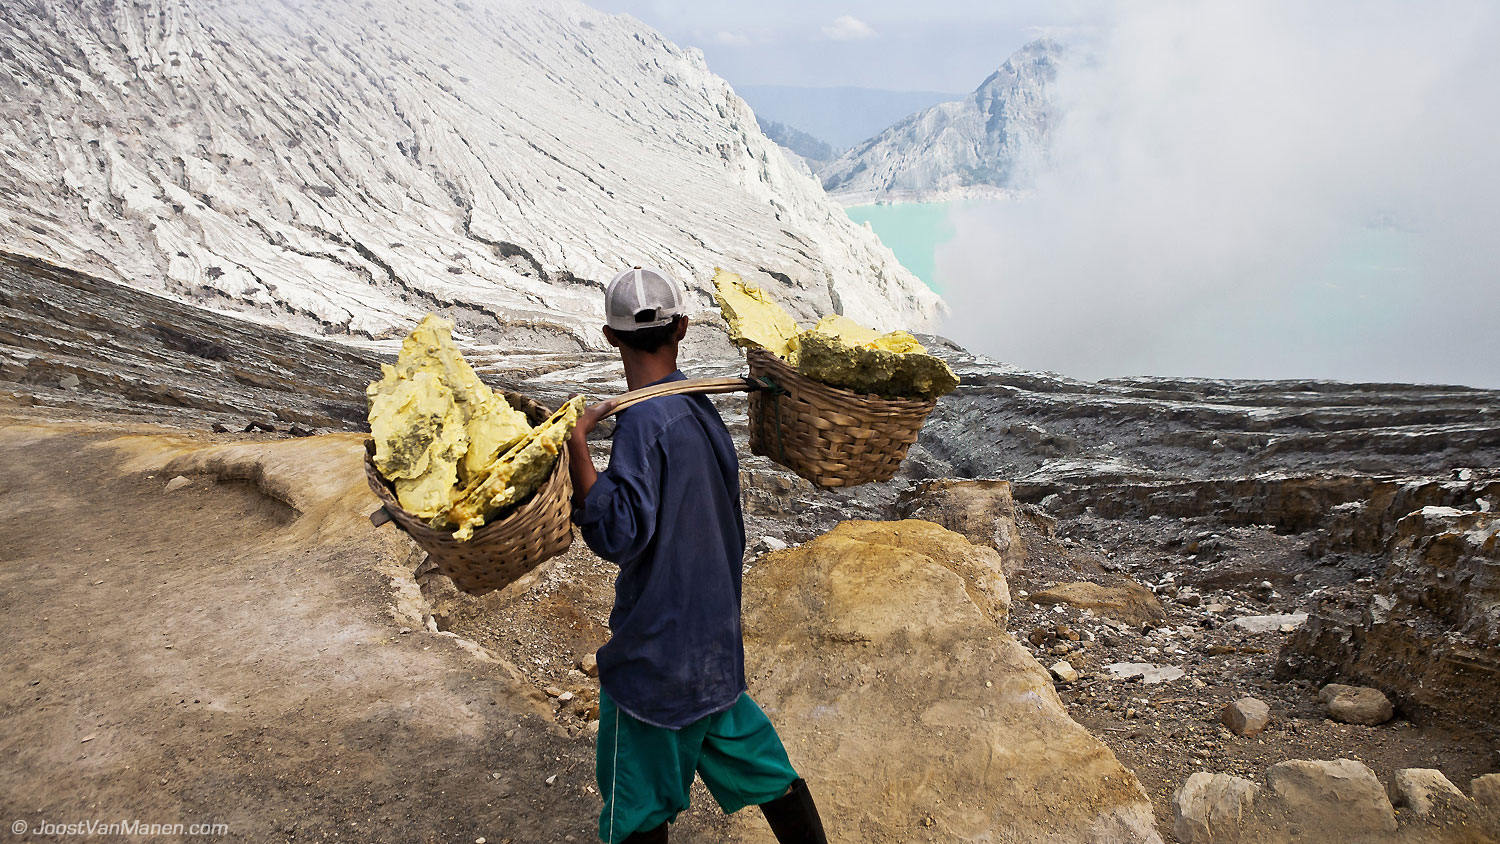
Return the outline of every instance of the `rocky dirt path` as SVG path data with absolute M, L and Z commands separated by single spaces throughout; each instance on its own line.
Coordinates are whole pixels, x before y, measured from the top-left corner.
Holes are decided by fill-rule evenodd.
M 358 524 L 368 504 L 344 463 L 358 452 L 355 438 L 338 436 L 279 442 L 283 467 L 303 467 L 310 491 L 288 494 L 282 477 L 236 482 L 188 472 L 186 486 L 166 491 L 171 474 L 149 468 L 179 452 L 212 444 L 167 435 L 121 440 L 101 426 L 47 426 L 0 418 L 0 604 L 7 655 L 0 677 L 0 815 L 9 823 L 120 821 L 227 824 L 225 840 L 476 841 L 587 841 L 593 839 L 592 741 L 566 738 L 542 713 L 540 696 L 502 663 L 480 661 L 451 636 L 433 634 L 409 620 L 381 566 L 397 572 L 410 547 L 403 538 Z M 10 840 L 53 840 L 33 833 Z M 299 506 L 265 495 L 267 488 Z

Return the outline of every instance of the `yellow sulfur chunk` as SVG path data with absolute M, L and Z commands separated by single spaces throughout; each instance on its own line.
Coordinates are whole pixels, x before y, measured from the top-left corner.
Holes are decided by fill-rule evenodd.
M 960 382 L 944 360 L 922 353 L 898 353 L 875 347 L 850 345 L 836 337 L 815 331 L 808 331 L 798 336 L 798 351 L 795 366 L 798 372 L 820 382 L 862 393 L 868 393 L 890 398 L 932 399 L 952 391 Z
M 899 330 L 880 335 L 875 330 L 865 327 L 843 315 L 834 314 L 823 317 L 812 330 L 823 334 L 837 338 L 847 345 L 869 349 L 876 349 L 901 354 L 915 353 L 926 354 L 927 350 L 908 332 Z
M 731 339 L 741 346 L 758 346 L 786 359 L 790 354 L 792 341 L 801 330 L 793 317 L 777 304 L 760 288 L 743 282 L 739 275 L 717 268 L 714 278 L 715 298 L 729 325 Z
M 729 325 L 731 338 L 742 346 L 759 346 L 778 355 L 802 374 L 829 385 L 891 398 L 935 398 L 953 390 L 959 381 L 947 363 L 930 355 L 911 333 L 897 330 L 883 335 L 844 316 L 835 314 L 823 317 L 812 330 L 802 331 L 793 318 L 761 289 L 744 283 L 738 275 L 718 269 L 714 278 L 716 298 Z
M 452 323 L 429 314 L 404 341 L 395 365 L 382 365 L 382 379 L 367 387 L 371 432 L 376 445 L 375 466 L 394 485 L 400 505 L 422 519 L 432 519 L 449 507 L 460 485 L 488 465 L 498 454 L 531 432 L 523 413 L 513 409 L 478 378 L 451 341 Z
M 502 453 L 530 434 L 532 429 L 523 413 L 510 407 L 502 396 L 493 395 L 490 400 L 478 408 L 466 426 L 469 442 L 468 449 L 460 468 L 460 483 L 464 484 L 480 473 Z
M 463 419 L 449 389 L 431 372 L 418 371 L 407 377 L 399 377 L 387 366 L 385 379 L 378 383 L 383 389 L 371 394 L 369 420 L 377 447 L 375 462 L 382 475 L 393 482 L 397 497 L 403 508 L 423 518 L 430 518 L 447 505 L 457 478 L 457 461 L 464 456 L 468 443 Z
M 583 407 L 583 397 L 575 396 L 544 422 L 474 477 L 445 513 L 433 522 L 435 527 L 455 527 L 454 539 L 468 541 L 475 529 L 506 509 L 527 498 L 545 481 L 552 471 L 560 451 L 571 433 Z

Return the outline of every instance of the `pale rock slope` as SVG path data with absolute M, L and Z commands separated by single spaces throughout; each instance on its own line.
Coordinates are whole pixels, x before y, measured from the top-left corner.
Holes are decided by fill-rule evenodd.
M 1048 134 L 1054 117 L 1049 91 L 1064 51 L 1054 42 L 1043 38 L 1021 48 L 964 100 L 939 104 L 907 118 L 848 151 L 819 171 L 828 192 L 847 202 L 887 199 L 929 199 L 954 196 L 1001 195 L 1026 188 L 1046 156 Z
M 695 51 L 680 49 L 631 17 L 606 15 L 570 0 L 395 0 L 304 2 L 292 0 L 6 0 L 0 17 L 0 246 L 197 303 L 304 330 L 358 337 L 394 336 L 427 310 L 444 310 L 474 337 L 565 348 L 598 343 L 601 284 L 625 265 L 654 262 L 690 283 L 692 307 L 709 308 L 707 285 L 717 264 L 770 287 L 805 319 L 836 310 L 883 328 L 929 326 L 942 305 L 872 234 L 852 222 L 761 133 L 750 109 Z

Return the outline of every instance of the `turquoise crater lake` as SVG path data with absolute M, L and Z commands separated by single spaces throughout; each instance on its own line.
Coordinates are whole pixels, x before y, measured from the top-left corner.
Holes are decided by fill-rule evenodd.
M 848 206 L 845 211 L 855 223 L 868 224 L 881 241 L 892 250 L 902 265 L 912 272 L 930 288 L 941 294 L 945 286 L 939 276 L 936 257 L 938 248 L 953 239 L 957 231 L 951 219 L 952 207 L 967 202 L 962 200 L 946 202 L 913 202 Z

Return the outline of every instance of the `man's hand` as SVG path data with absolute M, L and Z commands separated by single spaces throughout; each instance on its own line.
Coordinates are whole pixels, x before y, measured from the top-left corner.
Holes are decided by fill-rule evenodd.
M 611 398 L 588 407 L 578 419 L 573 432 L 573 436 L 585 438 L 596 428 L 599 421 L 612 412 L 616 405 L 615 399 Z
M 612 411 L 617 403 L 612 398 L 589 407 L 580 416 L 570 436 L 567 446 L 569 450 L 569 466 L 575 499 L 580 501 L 587 496 L 597 479 L 597 471 L 592 462 L 587 443 L 587 437 L 597 426 L 598 422 Z

